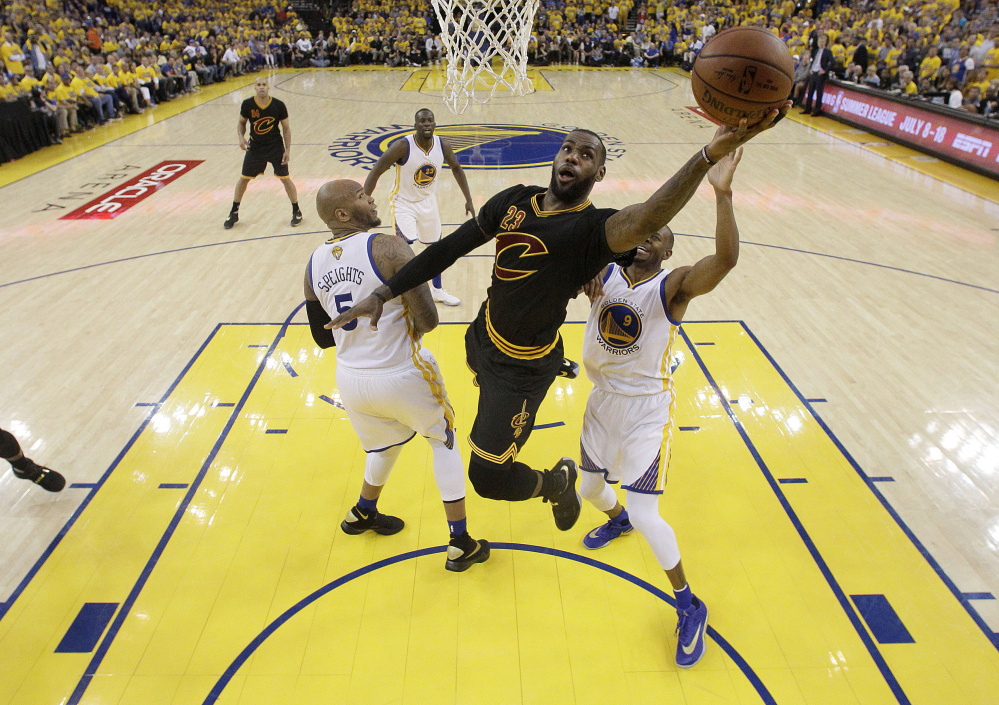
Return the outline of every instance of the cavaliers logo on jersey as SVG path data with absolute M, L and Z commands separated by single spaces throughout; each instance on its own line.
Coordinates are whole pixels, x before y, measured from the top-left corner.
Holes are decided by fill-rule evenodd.
M 253 126 L 253 130 L 254 134 L 261 135 L 268 133 L 274 126 L 274 117 L 264 117 L 254 121 Z
M 530 413 L 526 411 L 526 399 L 522 407 L 522 411 L 512 417 L 511 423 L 511 427 L 515 429 L 514 434 L 514 438 L 519 438 L 530 417 Z
M 424 164 L 414 172 L 414 181 L 417 186 L 422 187 L 430 185 L 436 177 L 437 173 L 436 167 L 432 164 Z
M 521 269 L 511 267 L 510 257 L 516 257 L 519 262 L 529 265 L 531 261 L 525 258 L 534 256 L 548 254 L 548 250 L 540 239 L 531 234 L 519 232 L 505 232 L 496 235 L 496 262 L 494 268 L 495 275 L 499 280 L 511 281 L 524 278 L 536 273 L 538 269 Z M 500 259 L 508 250 L 512 250 L 504 259 L 504 266 L 500 266 Z
M 642 330 L 641 316 L 633 307 L 625 303 L 617 302 L 608 305 L 600 312 L 599 319 L 598 334 L 602 341 L 610 348 L 620 350 L 627 348 L 635 343 L 641 334 Z

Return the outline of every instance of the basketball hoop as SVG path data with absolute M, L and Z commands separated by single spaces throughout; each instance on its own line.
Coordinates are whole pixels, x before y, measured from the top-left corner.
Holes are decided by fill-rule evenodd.
M 538 4 L 537 0 L 431 0 L 442 30 L 441 37 L 447 59 L 446 80 L 443 95 L 444 104 L 455 114 L 462 114 L 471 101 L 482 103 L 488 102 L 502 85 L 516 95 L 523 95 L 534 91 L 533 82 L 527 77 L 527 49 Z

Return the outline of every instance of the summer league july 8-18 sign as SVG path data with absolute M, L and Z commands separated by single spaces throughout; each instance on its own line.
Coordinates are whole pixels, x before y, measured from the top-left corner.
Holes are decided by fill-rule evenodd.
M 498 124 L 478 124 L 437 126 L 435 134 L 446 139 L 451 146 L 464 169 L 510 169 L 549 166 L 565 137 L 576 126 L 547 123 L 541 126 Z M 414 132 L 413 125 L 396 125 L 370 128 L 341 137 L 327 148 L 332 158 L 351 166 L 358 166 L 370 170 L 372 166 L 394 141 Z M 607 161 L 619 159 L 626 151 L 621 140 L 598 132 L 607 149 Z
M 204 160 L 177 160 L 162 162 L 116 187 L 77 209 L 59 219 L 110 219 L 117 216 L 171 182 L 200 164 Z

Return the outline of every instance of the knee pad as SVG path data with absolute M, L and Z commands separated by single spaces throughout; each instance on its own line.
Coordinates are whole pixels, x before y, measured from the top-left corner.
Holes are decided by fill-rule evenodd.
M 505 470 L 503 466 L 488 462 L 478 457 L 473 455 L 469 463 L 468 476 L 471 483 L 477 494 L 484 498 L 498 500 L 506 498 L 505 485 L 503 481 Z

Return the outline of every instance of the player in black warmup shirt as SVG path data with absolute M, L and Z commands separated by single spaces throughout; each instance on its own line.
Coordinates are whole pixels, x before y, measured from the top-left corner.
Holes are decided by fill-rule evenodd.
M 496 257 L 487 299 L 466 333 L 466 355 L 479 389 L 478 411 L 470 436 L 469 478 L 478 494 L 489 499 L 520 501 L 539 496 L 551 503 L 557 528 L 564 531 L 572 527 L 580 514 L 580 499 L 575 487 L 577 468 L 570 458 L 562 458 L 551 470 L 538 471 L 515 459 L 534 427 L 536 414 L 564 359 L 559 332 L 569 301 L 613 259 L 626 257 L 651 234 L 667 224 L 692 196 L 711 165 L 770 126 L 791 107 L 790 100 L 756 126 L 720 127 L 711 141 L 645 202 L 619 210 L 594 208 L 588 197 L 594 184 L 605 176 L 605 148 L 598 135 L 585 129 L 569 132 L 554 159 L 549 188 L 519 185 L 497 194 L 484 205 L 477 217 L 422 252 L 379 289 L 325 325 L 337 329 L 360 316 L 369 316 L 375 329 L 384 302 L 437 275 L 462 256 L 495 238 Z
M 291 135 L 287 109 L 283 102 L 269 95 L 269 86 L 266 78 L 260 76 L 255 83 L 255 95 L 242 102 L 237 130 L 240 148 L 246 151 L 240 178 L 236 186 L 231 212 L 224 224 L 224 229 L 231 229 L 238 220 L 238 210 L 249 181 L 264 172 L 268 163 L 272 164 L 274 173 L 282 182 L 292 205 L 291 227 L 302 223 L 302 214 L 299 207 L 296 187 L 290 178 L 288 164 L 290 156 Z M 248 121 L 250 125 L 250 139 L 246 141 L 244 134 Z

